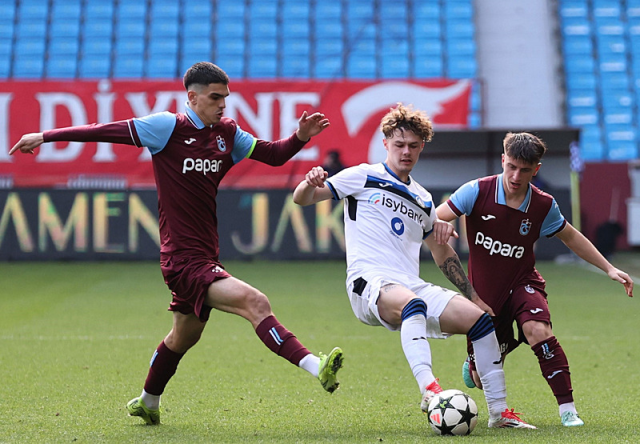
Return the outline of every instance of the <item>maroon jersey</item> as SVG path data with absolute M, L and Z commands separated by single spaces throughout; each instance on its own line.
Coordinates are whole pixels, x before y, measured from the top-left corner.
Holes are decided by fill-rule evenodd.
M 273 142 L 258 140 L 240 129 L 232 119 L 224 118 L 214 126 L 205 126 L 189 107 L 186 113 L 175 114 L 166 112 L 139 118 L 105 124 L 88 125 L 45 131 L 44 141 L 100 141 L 148 147 L 151 152 L 159 204 L 159 224 L 161 244 L 161 261 L 166 261 L 171 257 L 205 258 L 217 262 L 219 253 L 216 207 L 216 200 L 219 184 L 229 169 L 243 158 L 248 157 L 270 165 L 280 165 L 297 153 L 305 144 L 294 134 L 288 138 Z M 241 146 L 234 146 L 238 142 Z
M 478 180 L 479 193 L 472 210 L 466 217 L 467 238 L 469 247 L 468 277 L 481 298 L 485 302 L 498 314 L 514 288 L 527 285 L 544 291 L 545 281 L 535 268 L 534 244 L 538 240 L 543 222 L 553 202 L 553 197 L 533 186 L 529 204 L 525 212 L 497 203 L 497 181 L 499 176 L 490 176 Z M 460 211 L 449 201 L 450 208 L 460 216 Z

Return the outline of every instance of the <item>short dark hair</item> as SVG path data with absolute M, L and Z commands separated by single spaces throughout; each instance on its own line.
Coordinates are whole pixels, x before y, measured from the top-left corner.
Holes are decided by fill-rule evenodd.
M 198 62 L 191 66 L 184 75 L 183 80 L 184 87 L 188 91 L 190 86 L 195 84 L 207 86 L 213 83 L 218 83 L 228 85 L 229 83 L 229 77 L 223 70 L 213 63 L 207 62 Z
M 382 118 L 380 128 L 386 139 L 392 138 L 396 130 L 402 131 L 407 130 L 412 132 L 423 140 L 423 142 L 430 142 L 433 135 L 433 131 L 432 124 L 428 116 L 422 110 L 414 110 L 412 105 L 406 106 L 399 102 L 397 107 L 392 109 Z
M 515 160 L 520 160 L 530 164 L 539 164 L 547 149 L 546 144 L 538 137 L 527 132 L 515 133 L 510 132 L 505 137 L 503 141 L 504 153 Z

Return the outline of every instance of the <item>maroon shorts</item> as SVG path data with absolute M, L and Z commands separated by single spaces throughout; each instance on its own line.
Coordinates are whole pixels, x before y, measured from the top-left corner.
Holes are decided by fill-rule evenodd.
M 209 286 L 215 281 L 219 279 L 230 277 L 229 273 L 225 271 L 221 263 L 201 258 L 171 258 L 166 261 L 161 262 L 161 268 L 164 279 L 172 294 L 172 301 L 169 307 L 169 311 L 175 311 L 185 314 L 194 313 L 202 322 L 206 322 L 209 318 L 211 307 L 204 304 Z
M 498 316 L 493 318 L 494 325 L 501 352 L 503 359 L 509 353 L 514 350 L 522 343 L 527 343 L 526 339 L 522 331 L 522 325 L 528 321 L 533 320 L 547 323 L 551 326 L 551 321 L 546 292 L 544 290 L 528 285 L 524 285 L 514 289 Z M 468 351 L 469 355 L 473 355 L 473 349 L 469 340 L 468 342 Z M 517 337 L 514 332 L 514 320 L 516 323 L 518 331 Z

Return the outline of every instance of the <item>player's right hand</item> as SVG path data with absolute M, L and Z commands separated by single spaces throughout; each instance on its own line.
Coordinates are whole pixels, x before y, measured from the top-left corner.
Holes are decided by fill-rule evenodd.
M 12 155 L 18 150 L 24 153 L 34 154 L 34 149 L 44 143 L 43 133 L 30 133 L 22 136 L 22 137 L 12 148 L 8 154 Z
M 327 172 L 320 166 L 316 166 L 318 167 L 314 167 L 305 175 L 305 180 L 309 186 L 320 188 L 324 188 L 324 183 L 328 176 L 328 172 Z

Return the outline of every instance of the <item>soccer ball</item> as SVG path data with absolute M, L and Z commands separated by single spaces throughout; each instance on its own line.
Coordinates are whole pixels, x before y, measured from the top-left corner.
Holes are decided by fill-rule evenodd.
M 471 433 L 477 424 L 478 414 L 477 406 L 473 399 L 460 390 L 450 389 L 435 395 L 429 404 L 427 413 L 429 422 L 432 429 L 439 435 L 467 435 Z

